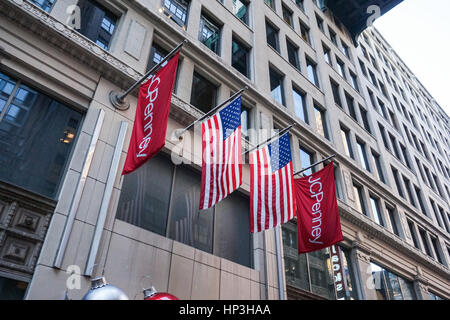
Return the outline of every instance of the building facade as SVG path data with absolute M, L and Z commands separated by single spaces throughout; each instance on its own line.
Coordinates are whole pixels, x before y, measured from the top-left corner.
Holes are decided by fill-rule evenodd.
M 142 289 L 151 285 L 184 299 L 450 299 L 450 125 L 448 116 L 373 26 L 363 31 L 356 47 L 346 27 L 321 1 L 307 0 L 113 0 L 1 0 L 0 7 L 0 299 L 63 299 L 66 292 L 70 299 L 79 299 L 89 290 L 90 280 L 103 274 L 109 282 L 123 289 L 130 299 L 142 299 Z M 175 133 L 246 85 L 243 96 L 242 127 L 246 148 L 271 136 L 273 131 L 297 123 L 290 132 L 294 169 L 299 170 L 333 153 L 338 202 L 345 241 L 331 248 L 298 256 L 295 219 L 279 228 L 251 235 L 249 215 L 250 172 L 247 160 L 243 167 L 243 187 L 210 210 L 198 212 L 201 172 L 201 133 L 197 127 L 178 140 Z M 133 124 L 137 93 L 127 96 L 128 109 L 116 109 L 110 99 L 111 92 L 123 92 L 181 41 L 188 40 L 181 50 L 164 150 L 140 169 L 126 177 L 121 176 Z

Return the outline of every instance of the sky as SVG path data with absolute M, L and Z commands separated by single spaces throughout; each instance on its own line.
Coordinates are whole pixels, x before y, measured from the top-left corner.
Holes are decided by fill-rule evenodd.
M 375 21 L 374 25 L 422 84 L 450 117 L 450 0 L 405 0 L 390 11 Z

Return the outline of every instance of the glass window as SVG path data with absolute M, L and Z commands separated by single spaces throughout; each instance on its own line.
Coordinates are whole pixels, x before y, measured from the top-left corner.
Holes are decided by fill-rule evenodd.
M 337 70 L 340 75 L 345 79 L 346 79 L 345 70 L 345 66 L 343 62 L 337 58 L 336 60 L 337 64 Z
M 148 65 L 147 70 L 148 71 L 163 60 L 163 59 L 169 52 L 164 49 L 158 45 L 154 43 L 152 46 L 150 53 L 150 57 Z M 162 66 L 166 65 L 167 63 L 166 61 Z
M 202 13 L 200 21 L 199 40 L 207 47 L 216 54 L 220 54 L 219 49 L 220 51 L 220 27 L 217 23 L 213 22 L 213 20 Z
M 317 25 L 320 31 L 321 30 L 323 32 L 325 32 L 324 26 L 324 22 L 322 18 L 320 18 L 316 13 L 315 18 L 316 16 Z
M 354 98 L 350 96 L 347 92 L 345 92 L 345 96 L 350 116 L 356 121 L 358 121 L 357 118 L 355 107 L 355 105 Z
M 274 49 L 279 52 L 279 51 L 278 30 L 270 23 L 266 21 L 266 37 L 268 45 L 269 45 Z
M 316 294 L 325 297 L 329 299 L 335 299 L 335 291 L 333 280 L 333 276 L 330 269 L 328 268 L 328 264 L 330 260 L 329 255 L 329 247 L 315 252 L 308 253 L 309 266 L 311 283 L 311 291 Z
M 408 222 L 407 220 L 408 226 L 414 246 L 419 249 L 421 249 L 420 248 L 417 236 L 413 222 L 412 222 L 408 220 Z
M 82 18 L 79 32 L 91 40 L 104 49 L 108 50 L 111 40 L 118 18 L 111 11 L 94 1 L 88 0 L 80 0 L 79 5 L 83 19 Z
M 250 211 L 248 198 L 238 192 L 234 192 L 216 205 L 215 218 L 214 222 L 216 226 L 214 236 L 214 254 L 221 257 L 238 263 L 247 266 L 252 266 L 250 253 L 252 247 L 250 229 L 250 219 L 248 213 Z M 209 213 L 202 212 L 201 216 Z
M 324 137 L 329 140 L 329 136 L 326 121 L 326 111 L 316 105 L 314 107 L 314 112 L 318 133 Z
M 364 193 L 363 188 L 359 185 L 353 184 L 353 188 L 354 192 L 356 207 L 357 211 L 365 215 L 367 215 L 367 211 L 366 210 Z
M 309 123 L 307 108 L 306 101 L 306 95 L 295 88 L 293 88 L 293 92 L 294 108 L 296 116 L 306 123 Z
M 299 70 L 300 70 L 300 62 L 298 52 L 298 47 L 293 44 L 290 40 L 286 40 L 287 49 L 288 53 L 288 57 L 289 61 L 293 66 Z
M 381 163 L 380 156 L 372 152 L 372 154 L 376 169 L 376 172 L 378 179 L 384 183 L 386 183 L 382 168 Z
M 185 27 L 187 20 L 188 11 L 189 7 L 189 1 L 183 0 L 165 0 L 163 1 L 164 9 L 164 13 L 168 16 L 181 27 Z
M 419 234 L 421 238 L 425 253 L 429 256 L 432 257 L 431 251 L 429 246 L 427 236 L 426 231 L 420 228 L 419 229 Z
M 117 218 L 142 228 L 156 233 L 165 236 L 173 176 L 173 165 L 169 162 L 167 158 L 161 155 L 157 155 L 140 168 L 126 176 L 124 178 L 120 200 L 117 212 Z
M 275 1 L 273 0 L 264 0 L 265 3 L 274 10 L 275 10 Z
M 309 27 L 307 27 L 304 23 L 300 21 L 300 30 L 301 36 L 304 41 L 309 44 L 311 44 L 310 31 Z
M 282 8 L 282 12 L 284 21 L 288 24 L 293 28 L 294 26 L 293 27 L 292 11 L 283 5 Z
M 270 84 L 271 96 L 278 102 L 283 105 L 285 105 L 284 92 L 283 79 L 284 77 L 276 71 L 271 68 L 269 68 Z
M 26 289 L 28 285 L 26 282 L 16 280 L 3 277 L 0 277 L 0 300 L 21 300 L 23 299 L 25 295 Z
M 324 58 L 326 62 L 330 65 L 332 65 L 331 58 L 331 53 L 330 49 L 324 46 L 323 45 Z
M 377 199 L 372 196 L 370 196 L 370 202 L 373 215 L 373 218 L 376 223 L 384 227 L 385 226 L 383 218 L 381 212 L 380 208 L 379 199 Z
M 249 24 L 249 4 L 247 1 L 241 0 L 233 0 L 233 11 L 234 15 L 240 19 L 242 21 L 247 24 Z
M 337 40 L 337 36 L 335 32 L 330 28 L 329 29 L 330 39 L 337 47 L 338 43 Z
M 334 81 L 330 79 L 330 81 L 332 89 L 333 97 L 336 104 L 341 108 L 342 108 L 341 96 L 340 95 L 339 85 Z
M 194 70 L 193 79 L 190 103 L 202 111 L 206 113 L 207 112 L 216 106 L 217 86 L 195 71 Z
M 356 140 L 356 144 L 358 148 L 359 159 L 365 170 L 370 171 L 370 168 L 369 161 L 367 158 L 366 148 L 366 144 L 357 139 Z
M 395 210 L 394 208 L 387 206 L 386 207 L 386 211 L 389 217 L 389 219 L 391 223 L 393 233 L 397 235 L 398 236 L 400 236 L 400 233 L 396 217 Z
M 350 158 L 354 159 L 354 156 L 351 141 L 350 132 L 346 129 L 341 128 L 341 133 L 342 141 L 344 145 L 344 148 L 346 152 L 347 156 L 352 157 Z
M 351 71 L 350 70 L 350 75 L 352 87 L 357 91 L 359 92 L 359 89 L 358 82 L 356 74 L 355 74 Z
M 250 73 L 249 62 L 250 55 L 249 54 L 250 51 L 247 46 L 242 43 L 239 41 L 233 38 L 232 45 L 232 66 L 241 73 L 248 78 L 249 78 Z
M 398 148 L 396 139 L 395 138 L 392 134 L 389 133 L 389 137 L 391 142 L 392 148 L 394 151 L 395 156 L 400 160 L 401 158 Z
M 41 8 L 42 9 L 47 12 L 50 12 L 55 2 L 55 0 L 27 0 Z
M 243 105 L 241 105 L 241 132 L 243 137 L 248 138 L 248 131 L 250 127 L 250 109 Z
M 398 170 L 392 167 L 391 166 L 393 176 L 395 181 L 395 182 L 399 195 L 404 198 L 405 197 L 404 194 L 403 189 L 400 182 Z
M 409 179 L 407 179 L 404 175 L 403 177 L 403 181 L 409 197 L 410 203 L 415 207 L 416 207 L 416 203 L 412 192 L 410 183 Z
M 77 112 L 30 87 L 5 75 L 0 72 L 0 99 L 2 112 L 0 112 L 0 180 L 4 181 L 49 198 L 55 199 L 70 155 L 73 147 L 73 142 L 77 135 L 82 118 L 82 114 Z
M 360 111 L 360 113 L 364 128 L 370 133 L 371 133 L 370 123 L 369 122 L 367 110 L 365 109 L 360 105 L 359 107 Z
M 176 172 L 171 202 L 171 214 L 168 226 L 169 230 L 169 237 L 175 240 L 207 252 L 212 253 L 213 237 L 213 208 L 206 210 L 200 212 L 199 208 L 201 181 L 201 176 L 186 166 L 178 166 Z
M 319 81 L 317 73 L 317 64 L 308 58 L 306 58 L 306 62 L 307 68 L 308 78 L 310 82 L 312 82 L 315 86 L 319 87 Z
M 300 146 L 300 157 L 302 169 L 311 166 L 314 162 L 314 154 Z M 313 173 L 315 171 L 311 170 L 314 168 L 311 168 L 303 172 L 305 175 L 309 175 Z

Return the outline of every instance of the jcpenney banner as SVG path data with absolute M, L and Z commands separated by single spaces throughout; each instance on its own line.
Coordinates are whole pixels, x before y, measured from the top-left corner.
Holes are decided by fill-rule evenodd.
M 333 162 L 321 170 L 309 176 L 294 180 L 295 192 L 297 207 L 298 243 L 298 252 L 301 253 L 313 252 L 330 246 L 343 240 L 337 203 L 335 186 Z
M 178 63 L 179 51 L 168 63 L 140 87 L 135 119 L 130 143 L 126 160 L 122 174 L 126 174 L 130 173 L 138 168 L 160 151 L 165 144 L 168 117 L 170 109 L 171 97 Z

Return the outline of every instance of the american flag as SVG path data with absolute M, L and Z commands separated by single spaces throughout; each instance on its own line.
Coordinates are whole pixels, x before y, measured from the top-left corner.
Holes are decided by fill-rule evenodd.
M 250 208 L 251 232 L 253 233 L 272 228 L 287 222 L 294 217 L 296 210 L 295 199 L 293 189 L 294 184 L 293 179 L 293 170 L 291 153 L 290 148 L 289 134 L 287 132 L 277 140 L 261 149 L 250 152 L 250 161 L 251 179 L 250 183 L 251 191 Z
M 202 123 L 202 146 L 203 150 L 202 165 L 202 174 L 200 204 L 200 210 L 208 209 L 223 199 L 238 188 L 242 183 L 241 131 L 241 97 L 238 97 L 226 107 L 207 120 Z

